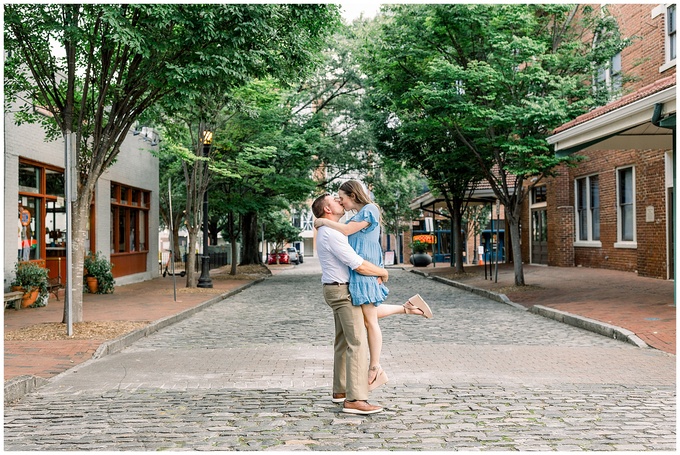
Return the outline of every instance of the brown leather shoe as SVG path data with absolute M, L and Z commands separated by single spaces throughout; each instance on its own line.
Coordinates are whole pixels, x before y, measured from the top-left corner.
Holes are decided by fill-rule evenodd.
M 335 403 L 340 403 L 344 402 L 346 398 L 346 394 L 344 393 L 333 393 L 332 396 L 332 402 Z
M 364 415 L 372 414 L 380 412 L 384 409 L 379 406 L 371 405 L 366 401 L 360 400 L 355 401 L 345 401 L 343 407 L 342 411 L 346 413 Z

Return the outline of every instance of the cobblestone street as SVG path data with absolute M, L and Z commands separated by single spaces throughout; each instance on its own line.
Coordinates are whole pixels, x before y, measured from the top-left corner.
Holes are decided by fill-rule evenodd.
M 384 339 L 382 364 L 391 381 L 373 393 L 370 401 L 385 406 L 385 412 L 366 417 L 343 414 L 331 401 L 333 321 L 331 311 L 322 301 L 318 261 L 307 257 L 304 264 L 280 272 L 261 283 L 143 339 L 119 353 L 89 361 L 52 379 L 50 383 L 5 408 L 4 449 L 9 450 L 404 450 L 576 451 L 581 450 L 633 451 L 643 450 L 676 451 L 675 356 L 653 349 L 645 349 L 566 325 L 405 271 L 391 270 L 388 303 L 400 304 L 417 291 L 427 300 L 435 315 L 433 319 L 401 314 L 380 320 Z

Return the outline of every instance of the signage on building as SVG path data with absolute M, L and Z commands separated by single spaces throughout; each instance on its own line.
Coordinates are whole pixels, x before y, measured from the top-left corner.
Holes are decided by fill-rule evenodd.
M 434 235 L 430 234 L 420 234 L 422 235 L 417 235 L 413 236 L 413 242 L 418 241 L 424 243 L 431 244 L 435 244 L 436 242 L 436 238 Z

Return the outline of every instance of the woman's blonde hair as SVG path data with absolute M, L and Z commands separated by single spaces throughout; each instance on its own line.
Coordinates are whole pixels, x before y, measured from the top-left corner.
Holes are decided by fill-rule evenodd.
M 355 180 L 348 180 L 342 184 L 338 189 L 341 190 L 351 199 L 355 202 L 360 204 L 365 205 L 370 203 L 375 205 L 379 209 L 380 217 L 379 223 L 382 224 L 382 211 L 378 205 L 373 201 L 372 202 L 361 183 Z

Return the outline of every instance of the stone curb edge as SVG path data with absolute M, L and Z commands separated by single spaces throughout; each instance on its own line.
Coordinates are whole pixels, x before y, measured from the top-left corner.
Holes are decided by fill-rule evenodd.
M 53 379 L 69 372 L 74 369 L 99 358 L 118 352 L 131 345 L 136 341 L 168 326 L 183 320 L 225 299 L 235 295 L 252 286 L 265 280 L 267 278 L 259 278 L 253 281 L 233 290 L 216 296 L 195 306 L 173 315 L 157 320 L 142 328 L 131 332 L 113 340 L 104 342 L 87 361 L 48 379 L 32 375 L 24 375 L 7 380 L 4 385 L 4 404 L 11 403 L 21 398 L 25 395 L 48 383 Z
M 649 348 L 649 346 L 632 331 L 602 322 L 540 305 L 535 305 L 527 308 L 510 300 L 506 295 L 497 293 L 465 284 L 452 280 L 436 276 L 432 276 L 428 273 L 417 270 L 412 270 L 412 272 L 430 279 L 462 289 L 501 303 L 507 304 L 521 310 L 526 311 L 576 327 L 596 333 L 607 337 L 626 342 L 641 348 Z

